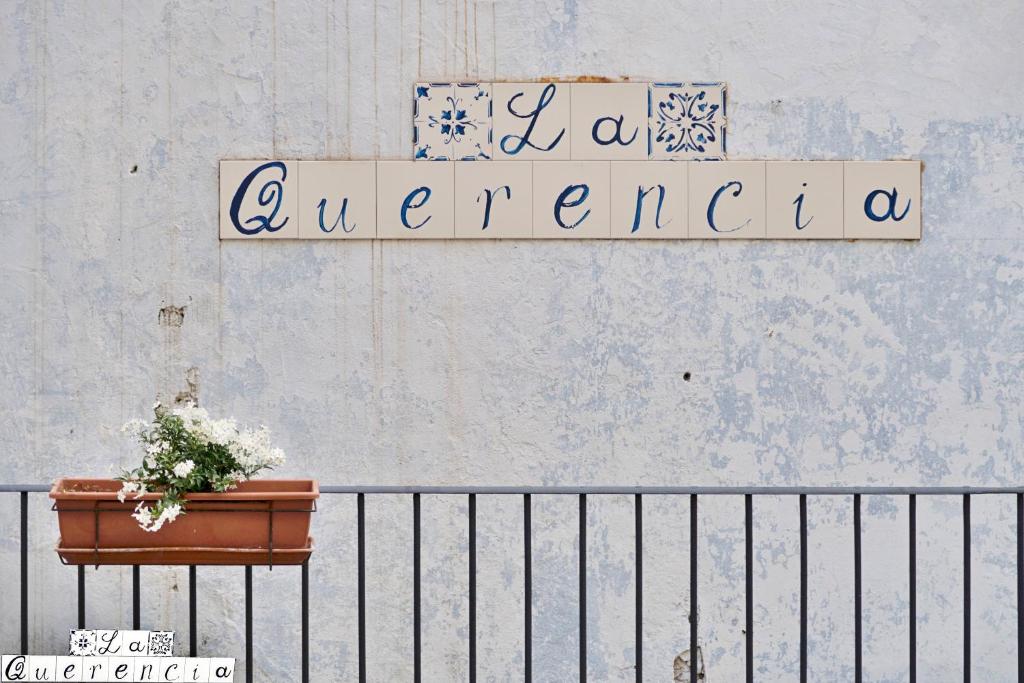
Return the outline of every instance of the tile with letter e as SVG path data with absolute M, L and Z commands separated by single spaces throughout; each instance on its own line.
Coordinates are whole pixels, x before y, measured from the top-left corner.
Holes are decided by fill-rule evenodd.
M 299 237 L 303 239 L 373 239 L 376 235 L 376 174 L 374 161 L 298 161 L 299 186 L 298 203 Z
M 768 161 L 766 165 L 766 236 L 770 239 L 843 239 L 843 161 Z
M 459 83 L 416 83 L 414 87 L 414 120 L 413 124 L 414 160 L 491 159 L 492 132 L 490 84 L 473 82 Z
M 423 163 L 412 161 L 377 161 L 377 237 L 383 239 L 449 239 L 454 237 L 454 162 Z
M 490 163 L 464 162 L 455 162 L 455 237 L 462 238 L 530 238 L 532 234 L 533 209 L 532 194 L 532 161 L 495 161 Z
M 84 662 L 89 661 L 77 656 L 56 656 L 56 662 L 55 677 L 53 680 L 60 682 L 67 681 L 74 681 L 78 682 L 83 680 L 83 670 Z
M 848 239 L 921 239 L 921 161 L 886 161 L 874 162 L 846 161 L 844 165 L 845 186 L 844 195 L 844 237 Z
M 570 160 L 570 97 L 571 83 L 492 83 L 493 115 L 493 159 L 498 160 Z
M 724 161 L 720 162 L 702 162 L 689 164 L 689 237 L 696 239 L 761 239 L 765 237 L 765 171 L 766 165 L 764 161 Z
M 614 160 L 611 164 L 611 204 L 610 208 L 611 238 L 656 239 L 684 239 L 688 237 L 687 182 L 688 162 L 658 161 L 621 162 Z
M 648 120 L 649 151 L 651 159 L 720 160 L 726 158 L 726 90 L 725 83 L 651 83 L 649 87 Z
M 552 162 L 533 163 L 533 185 L 534 203 L 533 238 L 610 238 L 609 216 L 610 208 L 610 162 L 591 161 L 587 162 Z
M 571 83 L 571 90 L 571 159 L 576 160 L 638 160 L 647 158 L 647 83 Z
M 256 160 L 252 161 L 224 160 L 220 162 L 220 239 L 257 239 L 296 238 L 298 234 L 298 175 L 296 162 L 275 160 Z

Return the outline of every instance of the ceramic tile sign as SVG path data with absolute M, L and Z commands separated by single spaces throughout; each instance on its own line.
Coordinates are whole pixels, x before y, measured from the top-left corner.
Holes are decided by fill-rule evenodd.
M 177 683 L 186 681 L 193 683 L 229 682 L 234 680 L 235 660 L 230 658 L 142 657 L 104 656 L 44 656 L 19 654 L 15 655 L 3 655 L 0 659 L 0 681 L 68 681 L 102 683 L 116 682 L 149 683 Z
M 414 159 L 447 160 L 484 160 L 492 158 L 492 112 L 491 83 L 456 83 L 416 83 L 413 108 L 414 121 L 413 126 Z

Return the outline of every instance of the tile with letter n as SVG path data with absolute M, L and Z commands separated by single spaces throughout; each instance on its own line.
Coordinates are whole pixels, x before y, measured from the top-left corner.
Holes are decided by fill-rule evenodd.
M 225 160 L 220 162 L 220 239 L 274 239 L 298 237 L 298 182 L 297 163 L 293 161 L 265 160 L 249 161 Z
M 610 238 L 609 214 L 610 210 L 610 162 L 592 161 L 551 162 L 534 162 L 533 175 L 534 212 L 533 229 L 533 238 Z
M 490 84 L 473 82 L 459 83 L 436 82 L 415 84 L 413 126 L 414 160 L 488 159 L 492 158 L 492 124 Z
M 532 234 L 533 208 L 532 175 L 533 163 L 528 161 L 496 161 L 488 163 L 468 162 L 455 162 L 455 237 L 460 238 L 530 238 Z
M 570 118 L 570 83 L 492 83 L 493 111 L 493 158 L 497 160 L 570 160 L 571 123 Z
M 384 239 L 448 239 L 454 237 L 454 162 L 427 163 L 412 161 L 377 161 L 377 237 Z
M 689 237 L 699 239 L 760 239 L 765 237 L 765 171 L 766 165 L 764 161 L 725 161 L 721 162 L 696 162 L 689 164 Z
M 684 239 L 688 237 L 687 182 L 688 163 L 671 161 L 648 161 L 628 162 L 612 161 L 611 166 L 611 238 L 653 239 Z
M 647 83 L 571 83 L 571 159 L 576 160 L 638 160 L 647 158 Z
M 373 239 L 376 235 L 376 161 L 299 161 L 299 237 L 303 239 Z
M 648 118 L 649 151 L 651 159 L 717 160 L 726 159 L 726 88 L 724 83 L 651 83 L 649 87 Z
M 766 165 L 766 236 L 771 239 L 843 239 L 843 161 L 768 161 Z
M 848 239 L 902 239 L 915 240 L 921 238 L 921 161 L 846 161 L 844 165 L 844 236 Z

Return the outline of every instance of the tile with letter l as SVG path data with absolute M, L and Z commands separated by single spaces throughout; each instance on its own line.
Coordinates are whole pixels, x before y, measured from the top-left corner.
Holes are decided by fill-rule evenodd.
M 648 120 L 649 151 L 651 159 L 716 160 L 726 159 L 726 88 L 724 83 L 649 83 Z
M 299 185 L 299 237 L 303 239 L 373 239 L 376 235 L 376 173 L 374 161 L 298 161 Z
M 412 161 L 377 161 L 377 237 L 383 239 L 449 239 L 454 237 L 454 162 L 425 163 Z
M 593 161 L 581 162 L 550 161 L 533 163 L 533 185 L 534 203 L 533 238 L 610 238 L 610 162 Z
M 647 158 L 647 83 L 571 83 L 571 159 L 576 160 L 638 160 Z
M 611 237 L 616 238 L 649 239 L 684 239 L 688 237 L 688 211 L 687 162 L 661 161 L 648 161 L 626 162 L 612 161 L 611 165 L 611 205 L 610 209 Z
M 298 237 L 298 175 L 296 162 L 275 160 L 222 160 L 220 164 L 220 239 L 274 239 Z
M 532 234 L 533 208 L 532 196 L 532 161 L 494 161 L 486 163 L 470 162 L 455 162 L 455 237 L 462 238 L 530 238 Z
M 766 165 L 766 236 L 770 239 L 843 239 L 843 161 L 768 161 Z
M 570 142 L 572 136 L 570 114 L 570 83 L 492 83 L 493 113 L 493 160 L 570 160 Z
M 852 239 L 921 239 L 921 161 L 881 161 L 877 162 L 847 161 L 844 165 L 845 186 L 844 197 L 844 238 Z
M 459 83 L 438 82 L 426 83 L 421 82 L 414 85 L 413 132 L 415 160 L 490 159 L 491 155 L 492 130 L 490 84 L 473 82 Z
M 765 237 L 765 171 L 766 165 L 764 161 L 724 161 L 720 162 L 694 162 L 689 165 L 689 237 L 697 239 L 761 239 Z

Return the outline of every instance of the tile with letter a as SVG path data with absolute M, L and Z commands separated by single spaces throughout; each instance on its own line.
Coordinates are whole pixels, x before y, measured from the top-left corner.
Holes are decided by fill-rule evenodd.
M 530 238 L 532 234 L 533 208 L 532 195 L 532 161 L 496 161 L 491 163 L 455 162 L 455 237 L 460 238 Z
M 377 237 L 383 239 L 449 239 L 454 237 L 454 162 L 427 163 L 411 161 L 378 161 L 377 166 Z
M 591 161 L 587 162 L 535 162 L 533 170 L 534 205 L 533 238 L 610 238 L 610 162 Z
M 225 160 L 220 162 L 220 239 L 265 239 L 296 238 L 298 234 L 298 182 L 297 163 L 292 161 L 266 160 L 245 161 Z
M 649 89 L 648 118 L 649 150 L 651 159 L 718 160 L 726 159 L 726 89 L 724 83 L 651 83 Z
M 768 161 L 766 165 L 766 236 L 770 239 L 843 239 L 843 161 Z
M 906 239 L 913 240 L 921 238 L 921 163 L 917 161 L 888 161 L 874 162 L 848 161 L 844 164 L 845 187 L 844 195 L 844 236 L 848 239 Z
M 691 163 L 689 170 L 689 237 L 699 239 L 760 239 L 765 237 L 765 161 L 724 161 Z
M 431 83 L 416 83 L 414 91 L 414 119 L 413 124 L 414 160 L 491 159 L 491 107 L 490 84 L 470 82 L 461 83 L 435 82 Z
M 571 141 L 571 159 L 576 160 L 638 160 L 647 158 L 647 83 L 571 83 L 571 121 L 573 134 Z
M 299 161 L 299 237 L 303 239 L 373 239 L 376 235 L 376 170 L 374 161 Z
M 570 156 L 570 97 L 571 83 L 492 83 L 493 115 L 493 158 L 497 160 L 568 160 Z
M 636 162 L 611 162 L 611 237 L 616 238 L 649 239 L 684 239 L 688 237 L 687 184 L 688 162 L 658 161 L 640 161 Z

